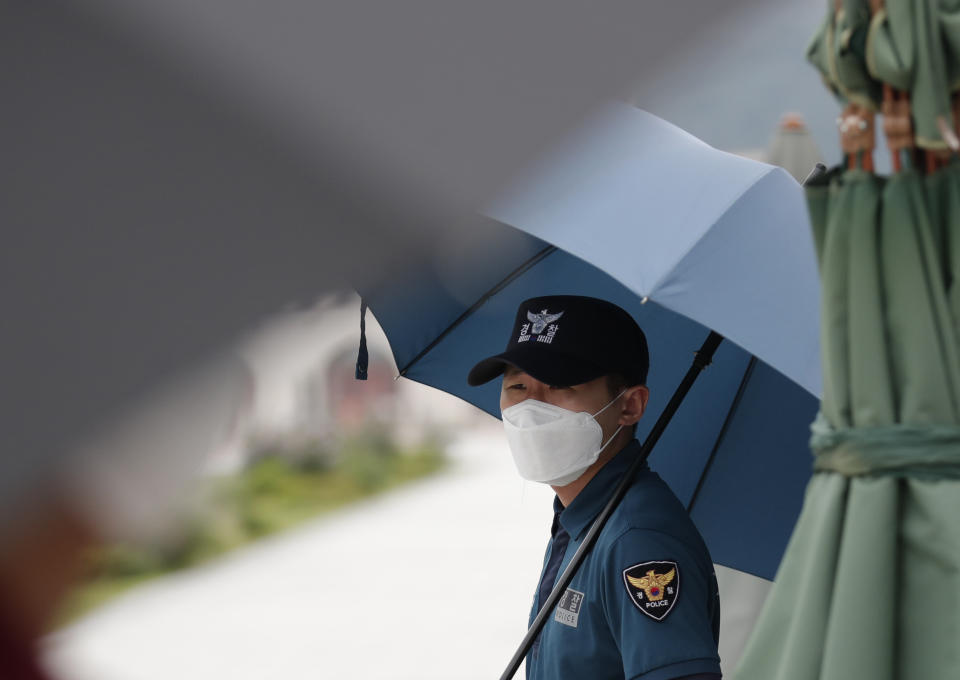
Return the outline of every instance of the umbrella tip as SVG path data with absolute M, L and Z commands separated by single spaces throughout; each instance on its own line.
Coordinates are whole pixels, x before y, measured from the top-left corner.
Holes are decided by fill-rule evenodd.
M 820 178 L 820 177 L 826 173 L 826 166 L 818 161 L 802 183 L 805 186 Z

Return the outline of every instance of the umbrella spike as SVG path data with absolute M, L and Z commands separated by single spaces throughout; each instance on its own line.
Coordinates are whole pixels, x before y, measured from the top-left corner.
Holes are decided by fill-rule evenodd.
M 805 186 L 815 181 L 825 174 L 827 170 L 826 166 L 818 161 L 802 183 Z

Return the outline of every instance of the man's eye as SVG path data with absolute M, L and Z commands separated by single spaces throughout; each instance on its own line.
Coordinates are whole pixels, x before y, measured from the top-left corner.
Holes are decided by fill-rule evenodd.
M 519 390 L 525 389 L 525 385 L 520 383 L 515 383 L 517 384 L 512 384 L 508 386 L 507 390 L 514 390 L 521 389 Z

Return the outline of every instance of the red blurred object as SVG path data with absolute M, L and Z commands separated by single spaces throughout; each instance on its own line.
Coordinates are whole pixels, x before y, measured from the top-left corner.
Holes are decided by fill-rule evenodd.
M 0 680 L 52 680 L 49 676 L 43 671 L 37 662 L 34 646 L 29 639 L 19 634 L 5 609 L 0 604 Z

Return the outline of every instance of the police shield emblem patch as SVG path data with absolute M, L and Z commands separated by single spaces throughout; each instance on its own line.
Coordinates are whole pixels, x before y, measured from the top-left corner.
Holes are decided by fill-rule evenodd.
M 671 561 L 652 561 L 633 565 L 623 571 L 624 584 L 631 600 L 643 613 L 657 621 L 663 620 L 673 608 L 679 595 L 680 576 L 678 564 Z

